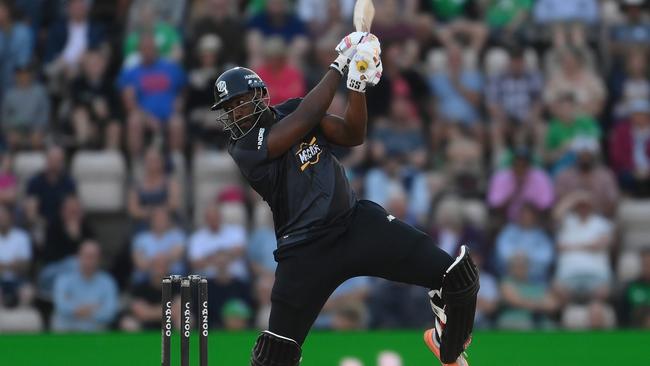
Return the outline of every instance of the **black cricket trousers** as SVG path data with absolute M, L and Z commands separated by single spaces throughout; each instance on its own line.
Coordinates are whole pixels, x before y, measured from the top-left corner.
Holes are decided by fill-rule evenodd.
M 302 345 L 312 325 L 326 301 L 335 289 L 347 279 L 359 276 L 373 276 L 434 289 L 440 288 L 444 271 L 453 263 L 453 259 L 446 253 L 437 247 L 428 235 L 391 216 L 378 204 L 365 200 L 359 200 L 345 228 L 338 230 L 333 227 L 332 231 L 310 242 L 288 247 L 281 247 L 274 253 L 278 263 L 271 299 L 272 305 L 268 330 L 279 335 L 290 338 Z

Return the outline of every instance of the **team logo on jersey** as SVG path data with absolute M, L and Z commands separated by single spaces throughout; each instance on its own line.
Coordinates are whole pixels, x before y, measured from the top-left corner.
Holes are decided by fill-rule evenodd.
M 320 155 L 322 150 L 318 144 L 316 144 L 316 137 L 312 137 L 309 143 L 301 143 L 299 148 L 296 154 L 300 162 L 300 170 L 303 171 L 310 165 L 318 163 Z
M 227 86 L 225 81 L 222 80 L 217 83 L 217 90 L 219 94 L 219 97 L 223 97 L 223 96 L 228 94 Z

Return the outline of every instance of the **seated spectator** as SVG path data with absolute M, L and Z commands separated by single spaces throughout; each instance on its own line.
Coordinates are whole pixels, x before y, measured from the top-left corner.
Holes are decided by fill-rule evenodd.
M 245 302 L 239 299 L 230 299 L 223 307 L 221 315 L 224 323 L 224 329 L 227 331 L 241 331 L 249 328 L 249 322 L 252 316 L 252 312 L 250 306 Z
M 545 171 L 531 165 L 531 152 L 526 148 L 518 148 L 514 153 L 514 160 L 511 168 L 504 169 L 495 173 L 490 180 L 487 197 L 488 205 L 492 208 L 503 212 L 509 221 L 516 221 L 519 216 L 521 208 L 525 203 L 532 204 L 538 211 L 543 211 L 549 208 L 553 202 L 554 197 L 553 186 L 551 179 Z
M 559 108 L 556 104 L 564 102 L 564 95 L 572 95 L 573 101 L 575 105 L 577 113 L 593 117 L 597 117 L 603 109 L 607 93 L 604 86 L 603 80 L 587 65 L 585 56 L 580 50 L 572 48 L 559 49 L 559 65 L 553 67 L 549 72 L 550 75 L 547 81 L 544 91 L 544 101 L 554 110 Z
M 609 38 L 611 42 L 609 52 L 616 57 L 621 57 L 625 55 L 629 49 L 640 48 L 647 50 L 648 43 L 650 42 L 650 25 L 644 15 L 644 0 L 623 0 L 617 2 L 624 15 L 624 20 L 616 24 L 609 29 Z
M 462 50 L 457 48 L 447 48 L 447 64 L 446 71 L 439 71 L 429 76 L 429 84 L 431 92 L 436 99 L 437 121 L 435 125 L 442 128 L 444 124 L 455 123 L 474 130 L 476 136 L 480 131 L 481 118 L 479 110 L 481 101 L 481 93 L 483 89 L 483 80 L 480 71 L 467 68 L 463 61 Z
M 246 42 L 249 59 L 247 63 L 254 67 L 258 65 L 261 56 L 260 52 L 263 48 L 266 39 L 273 36 L 280 36 L 288 46 L 288 58 L 297 65 L 308 49 L 307 37 L 307 30 L 305 26 L 302 22 L 291 9 L 290 3 L 286 0 L 267 0 L 264 6 L 264 9 L 250 19 L 247 25 L 248 31 L 246 35 Z
M 46 72 L 51 78 L 57 79 L 61 77 L 68 79 L 70 75 L 74 75 L 85 52 L 91 49 L 98 49 L 105 44 L 105 32 L 103 26 L 89 17 L 89 4 L 84 0 L 69 0 L 66 5 L 66 13 L 67 17 L 58 21 L 52 25 L 47 33 L 47 40 L 44 52 L 44 61 L 47 63 Z
M 244 260 L 246 240 L 246 228 L 240 225 L 223 224 L 221 220 L 220 207 L 215 205 L 209 205 L 204 212 L 204 226 L 195 232 L 189 239 L 187 255 L 192 273 L 199 274 L 210 279 L 216 279 L 226 273 L 228 277 L 245 281 L 249 278 Z
M 641 266 L 641 272 L 639 277 L 627 284 L 622 294 L 621 318 L 625 325 L 636 328 L 641 328 L 650 329 L 650 250 L 646 249 L 640 254 Z
M 440 189 L 453 187 L 452 191 L 458 194 L 462 197 L 475 197 L 481 195 L 485 184 L 485 178 L 486 172 L 484 164 L 484 153 L 482 143 L 479 137 L 473 135 L 470 131 L 459 126 L 451 126 L 447 126 L 446 137 L 444 144 L 444 156 L 442 169 L 438 173 L 436 178 L 448 182 L 437 185 L 437 189 L 433 189 L 432 193 L 435 197 L 435 192 Z
M 552 32 L 552 42 L 554 47 L 563 47 L 569 44 L 576 46 L 582 46 L 586 44 L 587 34 L 587 27 L 594 24 L 599 20 L 599 9 L 597 1 L 593 0 L 584 0 L 567 2 L 558 0 L 538 0 L 535 4 L 533 15 L 536 23 L 551 28 Z
M 230 136 L 214 120 L 214 114 L 210 108 L 214 103 L 214 78 L 222 72 L 218 65 L 222 55 L 222 40 L 216 34 L 205 34 L 197 44 L 196 54 L 199 64 L 189 72 L 188 85 L 187 111 L 190 129 L 189 133 L 194 145 L 194 150 L 217 147 L 223 150 L 226 146 Z
M 169 212 L 163 207 L 157 207 L 152 210 L 151 215 L 150 229 L 142 232 L 136 235 L 133 241 L 132 250 L 132 256 L 135 269 L 133 275 L 133 283 L 138 284 L 148 281 L 152 275 L 152 267 L 157 257 L 162 257 L 166 258 L 169 265 L 167 273 L 180 274 L 185 274 L 185 269 L 183 263 L 186 239 L 182 230 L 174 226 L 170 218 Z
M 21 305 L 28 305 L 31 300 L 30 295 L 29 271 L 32 258 L 32 249 L 30 239 L 26 232 L 14 225 L 12 215 L 10 209 L 4 205 L 0 205 L 0 308 L 5 307 L 13 307 Z
M 27 184 L 27 199 L 25 203 L 25 213 L 28 220 L 31 224 L 42 225 L 54 223 L 60 212 L 63 203 L 66 197 L 76 193 L 76 183 L 67 171 L 64 152 L 62 148 L 58 146 L 51 146 L 47 150 L 45 169 L 41 172 L 30 178 Z
M 491 0 L 489 1 L 484 1 L 485 11 L 484 19 L 489 29 L 489 37 L 491 43 L 504 44 L 510 44 L 519 43 L 525 39 L 524 29 L 528 26 L 529 14 L 533 7 L 533 1 L 526 0 L 510 1 Z
M 254 229 L 250 232 L 250 239 L 246 246 L 246 257 L 252 271 L 255 276 L 272 275 L 274 274 L 277 264 L 273 255 L 273 251 L 277 248 L 277 244 L 273 221 L 272 214 L 269 210 L 262 219 L 262 222 L 257 222 Z
M 624 191 L 632 195 L 645 197 L 650 196 L 649 184 L 650 180 L 650 103 L 646 100 L 635 100 L 628 103 L 627 111 L 629 115 L 627 120 L 619 122 L 610 135 L 609 147 L 609 157 L 611 165 L 617 176 L 619 184 Z
M 509 65 L 506 71 L 499 75 L 494 76 L 487 84 L 485 96 L 492 128 L 492 148 L 498 151 L 503 149 L 508 136 L 512 136 L 511 140 L 522 143 L 526 136 L 531 136 L 537 144 L 541 146 L 541 117 L 542 105 L 540 101 L 543 85 L 542 74 L 536 70 L 527 70 L 524 58 L 524 49 L 513 47 L 509 50 L 510 58 Z
M 560 225 L 557 240 L 558 257 L 555 278 L 555 288 L 563 302 L 574 300 L 603 301 L 609 297 L 611 291 L 612 273 L 609 253 L 613 238 L 613 224 L 607 219 L 594 211 L 593 200 L 589 193 L 578 191 L 568 196 L 556 206 L 554 216 Z
M 499 328 L 504 329 L 529 330 L 537 328 L 548 328 L 552 326 L 549 318 L 558 308 L 558 303 L 545 282 L 539 282 L 531 281 L 528 276 L 529 272 L 527 256 L 521 255 L 514 255 L 509 260 L 507 274 L 501 282 L 501 291 L 504 308 L 499 315 L 497 323 Z
M 43 299 L 49 299 L 56 279 L 60 274 L 76 269 L 78 265 L 76 258 L 80 245 L 84 242 L 95 238 L 95 234 L 83 212 L 79 198 L 75 196 L 67 196 L 64 200 L 59 217 L 46 228 L 44 245 L 40 249 L 40 258 L 42 267 L 38 274 L 39 294 Z
M 150 11 L 154 13 L 163 21 L 170 24 L 172 27 L 179 28 L 183 26 L 186 10 L 187 0 L 181 0 L 170 2 L 166 0 L 136 0 L 130 1 L 130 5 L 128 13 L 128 20 L 127 29 L 132 29 L 136 28 L 138 21 L 142 19 L 147 11 Z
M 179 62 L 182 60 L 183 52 L 180 34 L 174 26 L 163 19 L 156 11 L 152 3 L 148 3 L 141 1 L 131 4 L 131 15 L 137 10 L 138 17 L 133 19 L 132 25 L 128 34 L 124 42 L 124 67 L 127 69 L 140 64 L 142 60 L 142 55 L 137 51 L 140 49 L 139 45 L 143 33 L 149 33 L 153 35 L 156 43 L 157 53 L 162 58 Z M 179 5 L 183 1 L 172 2 Z
M 635 48 L 626 53 L 625 68 L 624 72 L 612 71 L 612 84 L 610 88 L 612 91 L 612 98 L 616 105 L 614 106 L 613 117 L 617 119 L 625 117 L 627 104 L 634 100 L 650 100 L 650 78 L 649 71 L 647 66 L 649 61 L 646 50 Z
M 13 151 L 22 148 L 38 149 L 43 147 L 45 133 L 49 127 L 50 98 L 43 85 L 33 79 L 33 73 L 32 66 L 26 65 L 15 69 L 16 85 L 8 89 L 2 101 L 1 119 L 2 130 L 8 148 Z
M 338 34 L 343 33 L 344 22 L 348 19 L 351 19 L 355 2 L 352 0 L 338 0 L 326 2 L 318 0 L 298 0 L 296 3 L 296 12 L 298 17 L 308 28 L 312 36 L 321 36 L 324 34 Z M 377 29 L 373 28 L 373 34 L 378 35 Z M 377 25 L 377 15 L 373 20 Z M 385 5 L 383 6 L 375 9 L 382 9 Z M 383 40 L 386 39 L 379 37 Z
M 245 26 L 241 16 L 239 15 L 236 2 L 231 0 L 207 0 L 203 1 L 194 1 L 190 17 L 190 32 L 186 40 L 190 41 L 190 49 L 197 49 L 197 43 L 206 35 L 213 34 L 219 37 L 223 43 L 222 50 L 228 50 L 218 60 L 220 68 L 226 65 L 240 65 L 245 64 L 246 58 L 245 37 L 246 33 Z
M 558 97 L 558 100 L 552 105 L 551 112 L 552 117 L 549 123 L 548 129 L 545 141 L 546 161 L 551 165 L 551 169 L 554 174 L 558 174 L 561 170 L 573 165 L 575 161 L 575 155 L 573 151 L 573 144 L 576 138 L 583 137 L 598 139 L 601 133 L 599 125 L 595 119 L 585 114 L 580 113 L 576 101 L 575 94 L 565 94 Z
M 0 5 L 0 52 L 3 56 L 0 59 L 0 99 L 1 101 L 5 90 L 13 85 L 14 70 L 28 65 L 32 59 L 32 55 L 35 43 L 33 34 L 29 26 L 20 20 L 16 12 L 16 8 L 13 1 L 1 0 Z
M 287 59 L 287 51 L 285 41 L 279 36 L 268 37 L 264 44 L 264 61 L 260 66 L 255 68 L 255 70 L 265 83 L 269 91 L 271 105 L 278 104 L 292 98 L 302 97 L 307 93 L 306 88 L 304 75 L 300 69 L 290 64 Z
M 143 168 L 141 177 L 133 182 L 129 190 L 127 206 L 129 214 L 134 221 L 136 231 L 142 230 L 147 227 L 152 215 L 153 210 L 158 207 L 166 208 L 174 217 L 180 213 L 180 200 L 181 195 L 179 182 L 173 177 L 166 172 L 164 158 L 160 150 L 153 148 L 149 148 L 146 152 L 143 161 Z
M 362 329 L 367 321 L 366 316 L 367 311 L 365 306 L 365 302 L 369 292 L 369 277 L 354 277 L 344 282 L 332 293 L 322 309 L 320 314 L 313 325 L 318 328 L 337 329 L 335 326 L 342 326 L 343 329 L 352 329 L 344 325 L 353 326 L 353 329 Z
M 180 113 L 182 105 L 182 92 L 186 82 L 186 76 L 183 70 L 177 63 L 160 58 L 157 52 L 154 35 L 146 32 L 141 34 L 139 44 L 141 63 L 133 68 L 122 70 L 118 82 L 126 112 L 128 116 L 127 144 L 128 150 L 132 155 L 138 155 L 144 145 L 145 132 L 151 132 L 156 137 L 167 137 L 167 143 L 171 151 L 180 151 L 184 144 L 184 130 L 183 121 Z
M 160 329 L 161 323 L 161 295 L 162 279 L 168 275 L 169 263 L 166 257 L 162 256 L 158 256 L 152 261 L 151 268 L 151 275 L 147 281 L 133 286 L 129 291 L 130 296 L 126 312 L 120 320 L 120 330 L 132 332 L 146 330 L 152 330 Z M 179 317 L 173 316 L 171 321 L 176 322 Z
M 98 51 L 94 50 L 86 53 L 82 60 L 81 73 L 72 83 L 71 90 L 71 97 L 72 109 L 70 119 L 71 126 L 67 126 L 68 132 L 76 145 L 80 147 L 87 147 L 115 149 L 120 149 L 121 125 L 119 120 L 123 117 L 120 110 L 120 101 L 114 86 L 114 81 L 107 76 L 107 58 Z M 86 118 L 76 118 L 82 113 Z
M 484 264 L 483 256 L 480 250 L 472 249 L 470 254 L 474 262 L 481 272 L 480 273 L 479 283 L 480 287 L 478 292 L 474 327 L 480 329 L 490 328 L 492 326 L 493 318 L 497 311 L 500 299 L 500 290 L 496 278 L 487 270 Z
M 12 156 L 6 152 L 0 151 L 0 204 L 11 208 L 11 209 L 15 208 L 17 196 L 17 179 L 13 171 L 12 162 Z
M 436 23 L 432 25 L 432 29 L 435 29 L 440 42 L 447 48 L 456 48 L 460 46 L 460 38 L 468 40 L 470 48 L 477 55 L 479 54 L 487 37 L 488 33 L 485 26 L 478 18 L 477 2 L 470 0 L 441 0 L 437 1 L 433 1 L 421 2 L 427 7 L 422 10 L 432 12 Z
M 597 212 L 608 217 L 612 217 L 615 215 L 619 199 L 619 189 L 613 172 L 606 166 L 600 162 L 599 155 L 600 148 L 597 140 L 593 138 L 581 138 L 573 142 L 572 150 L 576 153 L 576 165 L 569 167 L 558 174 L 555 179 L 555 191 L 558 201 L 562 199 L 567 195 L 579 190 L 588 191 L 592 196 L 594 206 Z
M 496 255 L 497 268 L 501 276 L 506 275 L 508 268 L 508 264 L 512 257 L 519 255 L 526 257 L 529 271 L 527 278 L 533 282 L 546 282 L 548 278 L 550 266 L 552 265 L 554 257 L 554 247 L 553 243 L 541 225 L 538 212 L 532 204 L 525 203 L 521 208 L 517 221 L 509 223 L 501 231 L 496 240 Z
M 56 281 L 54 289 L 54 311 L 52 323 L 52 329 L 57 332 L 66 332 L 71 331 L 90 332 L 106 330 L 115 317 L 118 307 L 118 296 L 117 287 L 111 276 L 100 269 L 101 250 L 98 244 L 92 241 L 85 241 L 80 248 L 78 256 L 79 269 L 59 276 Z
M 472 243 L 473 252 L 482 252 L 484 249 L 484 239 L 482 233 L 468 222 L 463 212 L 462 201 L 456 198 L 443 198 L 435 209 L 433 217 L 433 222 L 429 234 L 441 249 L 451 256 L 456 257 L 460 252 L 460 246 L 463 244 Z

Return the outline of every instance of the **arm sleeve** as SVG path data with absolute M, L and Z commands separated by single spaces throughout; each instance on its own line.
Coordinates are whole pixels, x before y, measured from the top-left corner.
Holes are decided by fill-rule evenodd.
M 103 277 L 102 286 L 103 289 L 101 293 L 103 294 L 101 301 L 100 306 L 97 310 L 93 315 L 94 320 L 98 322 L 105 323 L 112 321 L 118 309 L 118 303 L 117 298 L 118 298 L 116 286 L 112 278 L 106 275 Z

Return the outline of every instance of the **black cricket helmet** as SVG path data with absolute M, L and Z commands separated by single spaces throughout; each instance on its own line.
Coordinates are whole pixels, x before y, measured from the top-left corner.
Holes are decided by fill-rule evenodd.
M 218 111 L 217 121 L 223 125 L 223 129 L 230 132 L 231 138 L 236 140 L 242 138 L 256 126 L 260 119 L 264 111 L 268 110 L 269 99 L 269 95 L 267 87 L 260 77 L 253 71 L 247 68 L 241 67 L 236 67 L 226 71 L 219 76 L 215 82 L 214 87 L 215 104 L 210 109 Z M 228 106 L 227 102 L 240 96 L 253 92 L 251 99 L 247 101 L 242 101 L 236 106 Z M 252 113 L 236 117 L 235 109 L 242 108 L 251 103 L 255 106 Z M 239 124 L 247 124 L 251 121 L 250 126 L 243 127 Z

